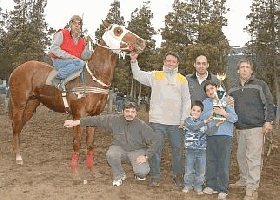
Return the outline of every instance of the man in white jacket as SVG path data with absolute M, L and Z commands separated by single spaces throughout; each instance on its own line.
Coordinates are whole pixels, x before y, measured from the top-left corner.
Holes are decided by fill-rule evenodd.
M 188 83 L 185 77 L 178 72 L 179 57 L 175 52 L 170 52 L 165 55 L 163 70 L 164 71 L 154 71 L 146 72 L 140 70 L 137 60 L 138 54 L 134 53 L 130 53 L 131 59 L 131 67 L 134 79 L 138 80 L 142 84 L 151 87 L 151 95 L 149 117 L 150 125 L 154 131 L 160 138 L 160 146 L 158 150 L 150 161 L 150 168 L 151 166 L 150 175 L 151 175 L 150 186 L 159 186 L 159 182 L 161 174 L 160 169 L 161 155 L 164 143 L 164 139 L 167 138 L 171 147 L 172 159 L 172 175 L 175 182 L 176 186 L 181 187 L 182 185 L 183 168 L 182 150 L 181 152 L 182 142 L 182 132 L 179 128 L 184 126 L 184 121 L 190 112 L 190 107 L 191 103 Z

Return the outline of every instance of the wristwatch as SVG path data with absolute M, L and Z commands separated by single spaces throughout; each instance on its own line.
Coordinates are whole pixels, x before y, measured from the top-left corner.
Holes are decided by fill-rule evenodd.
M 274 125 L 274 121 L 270 121 L 270 124 L 273 125 Z
M 145 156 L 146 160 L 148 160 L 148 157 L 146 153 Z

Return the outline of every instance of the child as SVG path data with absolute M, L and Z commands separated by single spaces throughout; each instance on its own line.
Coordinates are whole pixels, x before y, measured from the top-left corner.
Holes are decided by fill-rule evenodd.
M 221 124 L 215 134 L 211 136 L 207 136 L 206 165 L 206 187 L 202 192 L 208 194 L 218 193 L 218 199 L 226 199 L 227 193 L 228 193 L 229 173 L 230 162 L 232 141 L 234 123 L 236 122 L 238 118 L 235 112 L 233 105 L 227 104 L 225 108 L 219 107 L 213 107 L 213 101 L 217 100 L 217 94 L 216 96 L 217 89 L 217 85 L 212 81 L 207 81 L 205 84 L 204 89 L 208 97 L 203 102 L 204 107 L 205 109 L 200 119 L 207 119 L 210 113 L 214 113 L 225 117 L 224 123 Z M 210 122 L 207 126 L 209 127 L 214 126 L 213 122 Z
M 185 121 L 185 134 L 186 160 L 185 172 L 184 181 L 184 185 L 183 192 L 188 193 L 194 187 L 195 192 L 198 194 L 203 194 L 202 190 L 202 186 L 204 182 L 205 171 L 206 161 L 206 134 L 213 135 L 217 131 L 218 127 L 222 121 L 218 121 L 215 126 L 207 131 L 207 126 L 206 124 L 212 121 L 212 115 L 207 119 L 203 121 L 200 117 L 204 107 L 201 101 L 193 101 L 191 107 L 191 117 L 187 117 Z

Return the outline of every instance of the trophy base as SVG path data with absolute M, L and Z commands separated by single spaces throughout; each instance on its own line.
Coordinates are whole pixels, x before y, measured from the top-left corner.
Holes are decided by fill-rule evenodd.
M 214 120 L 221 120 L 225 121 L 227 119 L 224 117 L 213 117 Z

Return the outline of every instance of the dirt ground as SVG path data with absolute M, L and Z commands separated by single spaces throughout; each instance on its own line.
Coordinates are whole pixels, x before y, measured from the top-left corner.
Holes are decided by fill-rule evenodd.
M 63 128 L 63 123 L 69 116 L 65 114 L 55 113 L 43 106 L 39 106 L 34 116 L 27 124 L 21 134 L 21 147 L 24 165 L 15 165 L 15 158 L 12 151 L 12 131 L 11 122 L 4 110 L 4 103 L 2 95 L 0 109 L 0 189 L 0 200 L 7 200 L 78 200 L 82 199 L 117 200 L 145 200 L 153 199 L 172 200 L 183 199 L 196 200 L 217 199 L 217 195 L 197 195 L 193 193 L 186 194 L 177 189 L 174 185 L 169 175 L 170 169 L 170 150 L 167 144 L 164 149 L 164 155 L 162 161 L 162 169 L 163 177 L 158 188 L 148 188 L 148 181 L 136 181 L 133 176 L 130 164 L 124 164 L 126 171 L 127 178 L 120 187 L 116 187 L 112 186 L 111 170 L 106 161 L 105 154 L 112 140 L 111 133 L 98 130 L 95 135 L 95 166 L 94 171 L 90 172 L 85 165 L 85 135 L 83 135 L 81 154 L 78 167 L 79 171 L 79 175 L 73 176 L 69 165 L 72 151 L 72 129 Z M 271 152 L 269 156 L 265 156 L 259 191 L 259 200 L 280 199 L 280 159 L 279 154 L 280 148 L 274 148 Z M 234 142 L 230 172 L 230 183 L 235 182 L 238 178 L 238 169 L 235 156 L 236 148 L 236 142 Z M 242 199 L 245 193 L 244 189 L 234 189 L 230 188 L 229 192 L 228 199 Z M 280 135 L 275 133 L 272 144 L 280 146 Z M 143 107 L 139 117 L 147 121 L 147 115 Z M 86 185 L 83 180 L 87 180 Z

